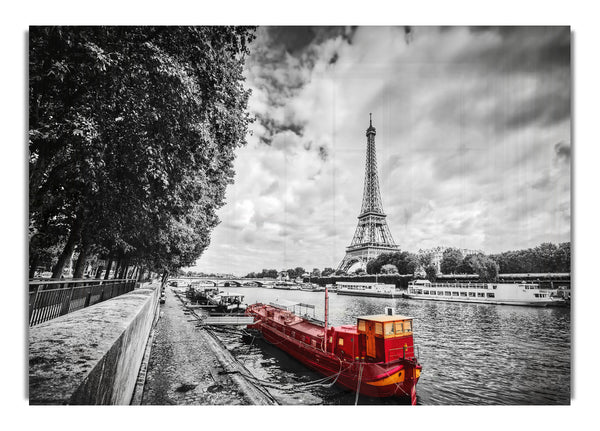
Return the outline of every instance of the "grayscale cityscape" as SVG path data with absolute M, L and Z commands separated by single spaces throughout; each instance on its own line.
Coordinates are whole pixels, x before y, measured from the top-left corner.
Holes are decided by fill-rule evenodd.
M 382 416 L 408 414 L 390 406 L 569 406 L 572 402 L 572 197 L 572 29 L 568 26 L 282 26 L 32 26 L 28 29 L 28 264 L 27 395 L 29 405 L 125 405 L 164 406 L 317 405 L 384 406 Z

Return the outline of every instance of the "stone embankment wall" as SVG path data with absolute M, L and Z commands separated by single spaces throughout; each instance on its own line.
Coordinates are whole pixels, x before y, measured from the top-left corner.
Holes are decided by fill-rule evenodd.
M 145 286 L 118 297 L 29 328 L 29 404 L 113 404 L 128 405 L 131 400 L 149 334 L 158 315 L 159 284 Z

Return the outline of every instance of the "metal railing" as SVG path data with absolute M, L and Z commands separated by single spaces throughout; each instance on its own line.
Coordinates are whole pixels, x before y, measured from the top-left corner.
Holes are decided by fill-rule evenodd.
M 135 279 L 99 280 L 87 279 L 83 280 L 33 280 L 29 282 L 29 327 L 81 309 L 134 290 L 136 283 Z

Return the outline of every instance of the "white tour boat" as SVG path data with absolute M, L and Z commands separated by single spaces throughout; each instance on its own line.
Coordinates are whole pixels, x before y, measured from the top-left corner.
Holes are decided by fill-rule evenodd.
M 396 291 L 396 288 L 394 284 L 371 283 L 363 282 L 365 283 L 355 282 L 336 282 L 337 294 L 342 295 L 368 296 L 373 297 L 398 298 L 402 296 L 401 292 Z
M 425 299 L 441 301 L 467 302 L 480 303 L 512 305 L 547 306 L 553 302 L 550 290 L 540 289 L 538 284 L 530 283 L 432 283 L 427 280 L 414 280 L 409 283 L 407 292 L 405 296 L 412 299 Z

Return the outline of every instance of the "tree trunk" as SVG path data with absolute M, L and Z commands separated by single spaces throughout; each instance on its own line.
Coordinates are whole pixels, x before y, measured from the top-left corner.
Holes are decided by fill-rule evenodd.
M 137 268 L 137 265 L 133 265 L 128 272 L 127 276 L 125 277 L 128 279 L 133 279 Z
M 145 267 L 141 265 L 140 270 L 138 281 L 140 281 L 140 283 L 143 279 L 145 271 Z
M 64 267 L 68 260 L 72 255 L 75 246 L 79 240 L 80 235 L 82 226 L 81 217 L 77 217 L 73 224 L 69 237 L 61 254 L 59 257 L 57 262 L 53 269 L 52 278 L 60 278 L 62 274 Z
M 119 275 L 119 279 L 125 279 L 126 277 L 127 271 L 129 266 L 128 259 L 124 259 L 121 270 Z
M 109 254 L 107 258 L 107 266 L 104 278 L 104 280 L 108 280 L 109 276 L 113 261 L 112 256 L 112 254 Z
M 83 240 L 82 243 L 78 258 L 76 262 L 73 278 L 82 278 L 86 265 L 88 256 L 91 246 L 87 240 Z
M 121 260 L 120 258 L 116 260 L 116 265 L 114 270 L 114 274 L 112 278 L 115 279 L 118 277 L 118 273 L 120 268 Z
M 104 267 L 101 265 L 100 264 L 97 268 L 95 276 L 95 279 L 100 279 L 101 277 L 102 271 Z
M 39 257 L 37 253 L 35 253 L 30 259 L 29 278 L 33 278 L 35 275 L 35 273 L 39 259 Z
M 163 273 L 163 275 L 161 279 L 161 287 L 165 285 L 167 278 L 168 280 L 169 272 L 166 270 L 164 270 Z

